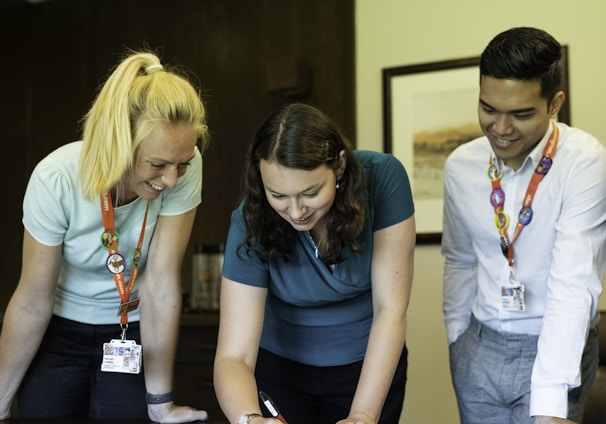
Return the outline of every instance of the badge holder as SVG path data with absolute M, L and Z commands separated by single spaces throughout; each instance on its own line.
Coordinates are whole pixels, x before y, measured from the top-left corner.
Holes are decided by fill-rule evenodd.
M 509 284 L 501 286 L 501 304 L 502 310 L 509 312 L 521 312 L 525 311 L 524 285 L 516 280 L 513 274 L 513 270 L 510 269 L 510 273 Z
M 101 371 L 108 372 L 128 373 L 133 374 L 139 374 L 141 370 L 142 357 L 141 352 L 141 346 L 136 344 L 135 340 L 126 340 L 126 332 L 128 325 L 122 326 L 122 334 L 121 339 L 113 339 L 108 343 L 103 343 L 103 358 Z
M 128 323 L 120 325 L 122 330 L 120 339 L 113 339 L 108 343 L 103 343 L 103 359 L 100 371 L 136 374 L 140 374 L 142 361 L 141 346 L 137 345 L 135 341 L 126 339 L 126 332 L 128 328 Z M 127 302 L 121 303 L 118 312 L 117 316 L 124 316 L 137 309 L 140 298 L 135 299 Z

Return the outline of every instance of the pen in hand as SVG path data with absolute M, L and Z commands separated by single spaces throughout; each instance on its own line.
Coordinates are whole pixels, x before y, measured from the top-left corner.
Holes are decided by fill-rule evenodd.
M 287 424 L 287 422 L 276 407 L 275 405 L 269 396 L 262 391 L 258 391 L 261 399 L 268 410 L 273 417 L 281 421 L 282 423 Z

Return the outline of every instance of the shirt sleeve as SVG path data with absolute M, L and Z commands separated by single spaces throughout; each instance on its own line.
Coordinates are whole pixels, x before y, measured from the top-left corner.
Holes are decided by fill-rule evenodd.
M 372 152 L 358 152 L 360 158 L 367 172 L 367 181 L 373 215 L 373 232 L 382 229 L 403 221 L 412 216 L 415 213 L 411 187 L 407 172 L 401 162 L 394 155 Z
M 56 246 L 62 243 L 69 226 L 69 204 L 73 191 L 80 189 L 71 183 L 68 175 L 64 173 L 49 160 L 42 160 L 34 169 L 29 179 L 23 202 L 23 225 L 38 242 L 48 246 Z
M 246 246 L 239 246 L 245 240 L 246 234 L 246 229 L 242 214 L 242 204 L 240 207 L 232 212 L 225 248 L 222 275 L 230 280 L 254 286 L 267 288 L 269 276 L 268 265 L 261 262 L 258 256 L 255 252 L 247 252 Z
M 461 215 L 462 211 L 457 208 L 454 196 L 462 191 L 451 161 L 447 159 L 444 170 L 444 210 L 443 217 L 442 254 L 444 258 L 443 293 L 443 310 L 448 342 L 449 346 L 466 330 L 470 322 L 472 304 L 476 290 L 477 259 L 472 248 L 472 242 L 469 232 L 465 230 L 464 222 L 466 221 Z
M 568 391 L 582 384 L 580 365 L 587 337 L 593 318 L 597 316 L 597 304 L 602 288 L 602 278 L 604 274 L 604 264 L 606 232 L 606 191 L 603 186 L 606 179 L 606 153 L 601 147 L 597 149 L 591 147 L 600 143 L 595 140 L 586 140 L 582 153 L 577 155 L 562 185 L 563 195 L 560 216 L 555 226 L 556 236 L 552 252 L 553 258 L 548 280 L 548 289 L 542 327 L 538 343 L 538 352 L 532 375 L 530 412 L 532 416 L 539 415 L 566 417 Z

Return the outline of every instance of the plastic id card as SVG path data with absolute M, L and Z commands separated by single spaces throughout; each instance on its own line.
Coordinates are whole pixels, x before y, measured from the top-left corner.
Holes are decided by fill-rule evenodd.
M 107 343 L 103 343 L 103 359 L 101 369 L 101 371 L 110 372 L 117 372 L 124 373 L 139 374 L 141 370 L 142 355 L 141 354 L 141 346 L 136 344 L 134 340 L 122 340 L 114 339 Z

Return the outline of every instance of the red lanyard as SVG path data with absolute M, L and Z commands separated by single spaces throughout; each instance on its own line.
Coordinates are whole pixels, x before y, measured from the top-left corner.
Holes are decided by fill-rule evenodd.
M 100 197 L 102 216 L 105 230 L 102 235 L 101 240 L 103 246 L 108 252 L 108 257 L 106 263 L 108 269 L 114 278 L 117 290 L 120 296 L 121 306 L 119 314 L 121 318 L 121 325 L 127 326 L 128 320 L 128 308 L 124 312 L 122 306 L 128 302 L 138 274 L 138 269 L 141 257 L 141 250 L 143 242 L 149 205 L 148 200 L 137 246 L 132 255 L 132 270 L 130 278 L 127 285 L 124 276 L 124 271 L 126 263 L 125 259 L 119 252 L 119 235 L 115 229 L 114 211 L 112 201 L 111 194 L 108 192 Z
M 518 215 L 518 221 L 511 241 L 509 241 L 507 230 L 509 222 L 509 216 L 503 211 L 503 207 L 505 200 L 505 196 L 500 183 L 503 173 L 499 171 L 494 163 L 491 155 L 487 172 L 488 177 L 491 181 L 492 187 L 492 191 L 490 195 L 490 200 L 495 212 L 495 224 L 500 234 L 500 240 L 501 248 L 509 263 L 510 268 L 514 266 L 513 249 L 513 244 L 521 232 L 523 228 L 531 222 L 533 216 L 533 212 L 531 206 L 533 199 L 539 184 L 543 178 L 549 171 L 552 165 L 554 156 L 556 152 L 559 134 L 559 130 L 556 124 L 552 120 L 552 126 L 553 130 L 548 141 L 543 150 L 543 155 L 535 169 L 530 181 L 524 198 L 523 203 Z

